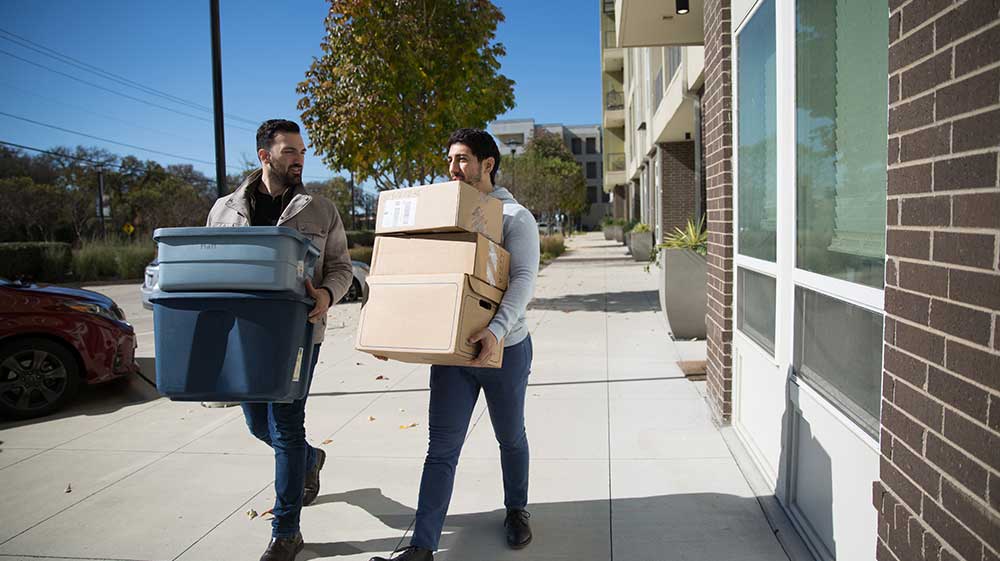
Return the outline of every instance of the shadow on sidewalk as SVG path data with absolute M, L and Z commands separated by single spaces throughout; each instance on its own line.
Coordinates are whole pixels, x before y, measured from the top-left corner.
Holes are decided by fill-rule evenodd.
M 756 499 L 716 493 L 695 493 L 646 497 L 532 504 L 528 505 L 535 539 L 527 549 L 519 552 L 506 548 L 503 529 L 504 509 L 448 516 L 436 561 L 461 561 L 562 559 L 578 561 L 603 561 L 611 558 L 612 542 L 615 555 L 625 559 L 647 560 L 688 559 L 740 559 L 750 561 L 788 561 L 764 521 Z M 399 538 L 349 542 L 307 543 L 298 560 L 327 559 L 362 553 L 380 554 L 407 545 L 414 517 L 414 509 L 384 496 L 380 489 L 369 488 L 320 497 L 315 504 L 339 502 L 362 508 L 387 526 L 405 533 Z
M 31 419 L 12 421 L 0 420 L 0 431 L 30 425 L 80 416 L 97 416 L 112 413 L 122 408 L 154 401 L 160 397 L 154 386 L 138 375 L 126 377 L 95 385 L 84 385 L 72 401 L 64 408 L 50 415 Z
M 567 312 L 580 311 L 620 313 L 628 313 L 660 311 L 659 296 L 656 290 L 631 291 L 583 294 L 573 294 L 552 298 L 534 298 L 528 308 L 530 310 L 550 310 Z

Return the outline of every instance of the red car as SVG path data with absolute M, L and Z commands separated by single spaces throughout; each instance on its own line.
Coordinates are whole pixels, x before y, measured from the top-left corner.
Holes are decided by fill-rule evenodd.
M 0 416 L 11 418 L 27 418 L 49 414 L 70 401 L 83 383 L 93 384 L 136 373 L 139 369 L 134 359 L 136 339 L 133 327 L 127 323 L 123 311 L 109 298 L 95 292 L 80 289 L 17 283 L 0 278 Z

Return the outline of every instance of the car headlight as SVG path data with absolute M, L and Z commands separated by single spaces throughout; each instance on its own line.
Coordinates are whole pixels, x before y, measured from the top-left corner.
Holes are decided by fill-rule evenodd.
M 124 315 L 119 309 L 118 314 L 113 310 L 91 302 L 76 301 L 65 304 L 68 308 L 78 312 L 93 314 L 114 321 L 124 321 Z

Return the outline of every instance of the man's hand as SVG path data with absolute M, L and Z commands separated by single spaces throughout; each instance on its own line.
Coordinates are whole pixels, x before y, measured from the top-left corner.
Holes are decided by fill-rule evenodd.
M 481 350 L 478 356 L 473 362 L 473 366 L 478 367 L 485 367 L 494 353 L 498 342 L 496 336 L 488 328 L 484 328 L 468 339 L 469 344 L 481 343 Z
M 317 323 L 320 318 L 324 317 L 327 313 L 331 303 L 330 293 L 325 289 L 316 289 L 312 284 L 311 279 L 307 278 L 305 282 L 306 290 L 308 295 L 315 299 L 315 305 L 309 314 L 308 319 L 310 323 Z

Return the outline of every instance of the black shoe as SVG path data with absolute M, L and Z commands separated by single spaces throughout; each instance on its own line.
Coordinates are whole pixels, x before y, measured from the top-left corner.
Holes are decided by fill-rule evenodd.
M 262 556 L 259 561 L 294 561 L 295 557 L 304 548 L 304 542 L 301 533 L 297 533 L 295 537 L 289 538 L 273 538 Z
M 433 553 L 429 550 L 414 546 L 410 546 L 394 553 L 399 553 L 394 557 L 389 558 L 377 557 L 370 558 L 370 561 L 433 561 Z
M 314 502 L 318 496 L 320 489 L 320 471 L 322 470 L 326 457 L 325 451 L 317 448 L 316 453 L 316 458 L 314 466 L 307 472 L 304 485 L 303 506 L 307 506 Z
M 528 520 L 531 516 L 527 511 L 521 510 L 508 510 L 504 523 L 506 531 L 506 538 L 508 546 L 514 549 L 521 549 L 527 546 L 532 540 L 532 532 Z

